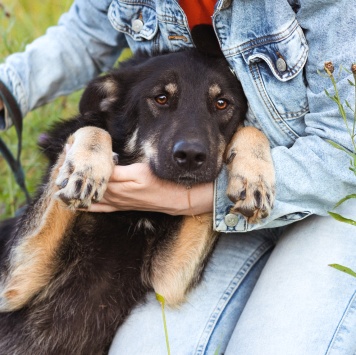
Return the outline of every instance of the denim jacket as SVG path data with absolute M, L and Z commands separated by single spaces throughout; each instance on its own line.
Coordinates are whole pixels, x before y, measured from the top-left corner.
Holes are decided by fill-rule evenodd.
M 347 155 L 331 146 L 326 140 L 331 140 L 351 150 L 351 140 L 335 105 L 325 94 L 324 89 L 333 92 L 330 80 L 317 71 L 323 72 L 324 61 L 332 61 L 336 69 L 342 67 L 349 68 L 356 59 L 356 47 L 354 41 L 356 30 L 356 8 L 352 1 L 308 0 L 218 0 L 213 17 L 213 25 L 225 57 L 241 82 L 249 102 L 246 124 L 256 126 L 266 134 L 270 141 L 276 172 L 276 202 L 271 215 L 258 225 L 248 225 L 243 218 L 230 214 L 231 202 L 226 195 L 226 170 L 222 171 L 215 184 L 214 227 L 217 231 L 246 231 L 258 228 L 282 226 L 314 214 L 325 215 L 339 199 L 356 191 L 356 178 L 348 168 L 350 162 Z M 138 49 L 151 53 L 174 51 L 193 46 L 192 39 L 185 15 L 176 0 L 75 0 L 69 12 L 61 17 L 58 25 L 49 29 L 46 34 L 27 46 L 25 52 L 11 55 L 0 68 L 0 78 L 15 96 L 23 114 L 61 95 L 67 94 L 83 86 L 96 75 L 111 68 L 124 48 L 129 47 L 134 52 Z M 336 76 L 342 99 L 354 103 L 354 88 L 347 82 L 353 76 L 345 71 Z M 353 118 L 350 111 L 349 123 L 352 127 Z

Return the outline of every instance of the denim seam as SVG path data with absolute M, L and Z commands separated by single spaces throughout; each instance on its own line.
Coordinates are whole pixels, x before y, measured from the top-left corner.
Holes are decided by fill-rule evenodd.
M 8 65 L 8 74 L 7 74 L 11 81 L 12 85 L 13 95 L 17 96 L 18 103 L 24 117 L 29 110 L 29 105 L 25 91 L 24 86 L 21 79 L 18 75 L 16 71 L 11 65 Z
M 353 303 L 356 299 L 356 291 L 355 291 L 350 299 L 350 300 L 339 322 L 336 328 L 332 338 L 326 350 L 325 355 L 330 354 L 330 352 L 332 349 L 332 348 L 336 341 L 337 335 L 339 332 L 342 324 L 346 317 L 348 313 L 348 312 L 352 306 Z M 356 352 L 354 353 L 355 355 L 356 353 Z
M 265 89 L 259 72 L 257 64 L 250 64 L 249 67 L 250 71 L 258 90 L 263 101 L 265 106 L 268 110 L 273 119 L 275 120 L 274 109 L 270 102 L 269 103 L 268 97 L 264 89 Z
M 224 53 L 226 57 L 234 56 L 257 47 L 273 43 L 277 43 L 282 41 L 290 36 L 298 27 L 298 22 L 294 19 L 293 22 L 284 30 L 279 33 L 265 36 L 254 39 L 237 46 L 224 50 Z
M 150 8 L 155 9 L 155 6 L 154 1 L 149 1 L 151 0 L 146 1 L 142 0 L 136 1 L 129 1 L 120 0 L 116 1 L 119 3 L 126 4 L 132 6 L 143 6 L 152 7 Z
M 286 120 L 292 120 L 296 118 L 302 117 L 307 113 L 309 112 L 309 108 L 308 105 L 307 105 L 299 111 L 291 111 L 283 113 L 279 113 L 280 116 Z
M 300 137 L 285 121 L 278 112 L 271 100 L 267 94 L 259 69 L 257 64 L 250 64 L 250 71 L 252 75 L 255 80 L 257 88 L 271 116 L 275 122 L 279 123 L 278 127 L 281 127 L 282 122 L 284 129 L 281 130 L 294 140 Z
M 302 46 L 303 50 L 303 51 L 299 56 L 297 61 L 293 67 L 288 67 L 288 69 L 285 73 L 281 73 L 276 67 L 271 59 L 269 55 L 265 55 L 261 53 L 257 53 L 249 57 L 249 58 L 245 60 L 249 63 L 253 61 L 253 59 L 262 59 L 268 66 L 272 72 L 272 74 L 278 79 L 276 80 L 284 81 L 288 81 L 292 79 L 298 75 L 300 71 L 300 70 L 304 65 L 306 61 L 308 52 L 308 48 L 304 45 Z
M 209 320 L 208 320 L 196 347 L 195 354 L 200 355 L 204 354 L 213 331 L 215 326 L 219 319 L 226 306 L 229 302 L 231 298 L 248 273 L 257 262 L 272 246 L 271 242 L 266 241 L 254 251 L 252 255 L 247 259 L 243 265 L 236 274 L 232 281 L 231 281 L 223 294 L 220 298 L 215 307 L 215 310 L 211 314 Z

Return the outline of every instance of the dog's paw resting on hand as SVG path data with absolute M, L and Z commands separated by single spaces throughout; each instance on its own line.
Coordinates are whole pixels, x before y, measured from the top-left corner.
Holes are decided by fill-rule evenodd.
M 227 194 L 230 200 L 235 204 L 230 212 L 240 214 L 244 216 L 248 223 L 258 223 L 269 215 L 273 206 L 275 195 L 275 173 L 268 140 L 258 129 L 251 127 L 244 127 L 237 131 L 226 150 L 226 161 L 229 174 L 229 178 L 227 190 Z
M 60 190 L 54 195 L 71 208 L 89 208 L 92 202 L 98 202 L 103 196 L 114 167 L 114 161 L 112 151 L 112 142 L 109 133 L 99 128 L 90 126 L 79 129 L 67 141 L 71 146 L 66 155 L 65 161 L 60 169 L 55 183 Z

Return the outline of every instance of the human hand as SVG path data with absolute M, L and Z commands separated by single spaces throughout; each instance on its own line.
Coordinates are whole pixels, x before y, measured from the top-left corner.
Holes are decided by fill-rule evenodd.
M 88 211 L 93 212 L 107 212 L 131 210 L 151 211 L 167 213 L 173 215 L 196 215 L 213 211 L 213 183 L 205 184 L 194 186 L 190 189 L 172 182 L 162 180 L 156 177 L 151 171 L 148 164 L 141 163 L 137 163 L 126 166 L 115 166 L 113 173 L 110 178 L 106 192 L 100 202 L 92 204 Z

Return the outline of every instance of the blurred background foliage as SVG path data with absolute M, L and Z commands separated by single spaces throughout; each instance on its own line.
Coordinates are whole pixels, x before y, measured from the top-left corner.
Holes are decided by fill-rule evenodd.
M 21 51 L 25 48 L 26 44 L 45 33 L 47 28 L 57 23 L 61 14 L 68 10 L 73 1 L 67 0 L 53 0 L 49 1 L 33 0 L 0 0 L 0 20 L 1 24 L 0 39 L 0 63 L 4 60 L 6 56 L 14 52 Z M 47 105 L 28 114 L 24 120 L 22 162 L 26 176 L 26 182 L 30 195 L 34 192 L 41 179 L 43 168 L 46 162 L 37 148 L 37 140 L 40 134 L 56 119 L 70 117 L 76 113 L 80 93 L 75 93 L 68 97 L 62 97 Z M 2 156 L 0 154 L 0 220 L 14 215 L 17 209 L 25 203 L 25 196 L 16 183 L 13 175 Z M 14 127 L 5 132 L 0 132 L 1 137 L 12 151 L 16 155 L 17 139 Z

